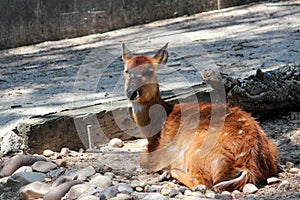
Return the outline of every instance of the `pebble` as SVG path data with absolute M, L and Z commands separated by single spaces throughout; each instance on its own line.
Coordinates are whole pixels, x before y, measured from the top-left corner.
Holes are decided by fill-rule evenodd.
M 300 169 L 298 168 L 293 167 L 289 169 L 290 174 L 291 173 L 298 174 L 300 173 Z
M 100 200 L 100 198 L 96 196 L 89 195 L 87 196 L 81 197 L 77 200 Z
M 188 189 L 184 191 L 184 195 L 186 196 L 190 196 L 192 193 L 192 191 Z
M 13 175 L 20 172 L 33 172 L 32 168 L 29 166 L 23 166 L 21 167 L 15 171 L 12 175 Z
M 232 197 L 236 199 L 240 199 L 241 196 L 241 192 L 238 190 L 234 190 L 232 193 Z
M 108 188 L 112 185 L 112 181 L 110 177 L 101 175 L 100 174 L 96 174 L 98 175 L 93 176 L 89 182 L 89 184 L 94 185 L 100 188 L 104 189 Z
M 48 157 L 52 156 L 56 153 L 51 150 L 48 149 L 43 151 L 43 155 L 47 157 Z
M 280 182 L 280 179 L 276 177 L 271 177 L 267 179 L 267 183 L 270 184 L 272 184 Z
M 250 194 L 254 193 L 258 191 L 258 188 L 253 184 L 249 183 L 245 185 L 243 189 L 243 192 L 246 193 Z
M 216 194 L 214 194 L 216 193 L 210 190 L 206 190 L 205 195 L 205 197 L 214 199 Z
M 132 188 L 141 187 L 145 187 L 146 185 L 147 184 L 143 181 L 134 180 L 131 182 L 131 186 Z
M 78 179 L 84 180 L 91 176 L 95 174 L 96 172 L 93 166 L 89 166 L 87 167 L 82 169 L 76 172 L 76 174 L 78 177 Z
M 60 155 L 63 156 L 67 156 L 70 151 L 69 152 L 69 148 L 65 147 L 63 147 L 60 152 Z
M 198 184 L 200 185 L 197 185 L 191 188 L 192 191 L 196 191 L 205 192 L 207 188 L 207 186 L 202 184 Z
M 293 167 L 294 167 L 294 163 L 288 161 L 288 163 L 287 161 L 285 166 L 288 170 L 289 169 Z
M 17 173 L 8 178 L 5 186 L 7 187 L 11 187 L 14 191 L 16 191 L 23 186 L 36 181 L 43 181 L 46 177 L 47 176 L 43 173 L 37 172 L 20 172 L 18 173 Z
M 162 186 L 154 185 L 148 185 L 145 187 L 145 191 L 148 192 L 160 192 L 162 188 Z
M 44 172 L 49 172 L 51 170 L 56 168 L 57 166 L 57 165 L 51 162 L 43 161 L 38 161 L 36 162 L 31 166 L 34 171 L 42 172 L 46 173 Z
M 182 193 L 177 189 L 173 189 L 175 188 L 171 189 L 170 193 L 169 194 L 170 197 L 174 197 L 181 194 L 182 196 Z
M 122 183 L 120 183 L 117 188 L 120 193 L 131 194 L 133 191 L 132 187 L 128 184 Z
M 113 187 L 110 187 L 106 189 L 102 190 L 100 194 L 107 199 L 109 199 L 116 196 L 118 194 L 118 190 L 115 186 L 111 186 Z
M 60 159 L 56 160 L 55 162 L 58 167 L 66 167 L 67 165 L 67 164 L 66 160 Z
M 195 196 L 193 197 L 201 198 L 205 197 L 203 193 L 199 192 L 193 192 L 188 196 Z
M 233 198 L 230 192 L 226 191 L 224 192 L 220 193 L 222 194 L 217 194 L 215 195 L 215 199 L 229 200 L 233 199 Z
M 145 200 L 167 200 L 168 198 L 163 195 L 159 193 L 149 193 L 142 199 Z
M 120 193 L 116 195 L 118 196 L 114 197 L 117 198 L 119 200 L 131 200 L 132 198 L 132 196 L 128 194 Z
M 75 185 L 72 187 L 70 189 L 66 196 L 66 199 L 74 199 L 74 200 L 79 198 L 80 197 L 84 196 L 88 196 L 92 194 L 94 192 L 94 188 L 92 187 L 91 186 L 91 185 L 87 183 L 82 183 L 84 184 L 79 184 Z
M 171 188 L 162 188 L 160 192 L 161 194 L 165 196 L 169 196 L 171 192 Z
M 110 140 L 108 145 L 111 147 L 116 148 L 122 148 L 124 145 L 123 141 L 121 139 L 117 138 L 114 138 Z
M 288 187 L 289 185 L 289 181 L 285 180 L 283 180 L 278 186 L 277 188 L 279 189 L 283 187 Z
M 44 182 L 36 181 L 22 187 L 19 191 L 20 199 L 34 199 L 43 198 L 43 197 L 50 189 L 51 185 L 43 183 Z

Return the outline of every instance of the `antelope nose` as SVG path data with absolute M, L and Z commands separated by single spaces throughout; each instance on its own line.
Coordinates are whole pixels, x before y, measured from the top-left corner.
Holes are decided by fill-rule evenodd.
M 126 96 L 131 100 L 136 100 L 137 99 L 141 96 L 141 92 L 138 90 L 127 90 L 126 92 Z

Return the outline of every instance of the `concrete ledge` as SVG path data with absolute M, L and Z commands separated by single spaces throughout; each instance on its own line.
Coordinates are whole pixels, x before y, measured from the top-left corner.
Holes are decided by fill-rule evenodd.
M 63 1 L 57 0 L 53 0 L 49 1 L 45 0 L 0 0 L 0 19 L 0 49 L 5 49 L 25 45 L 37 43 L 49 40 L 56 40 L 81 36 L 96 33 L 105 32 L 111 30 L 149 22 L 156 20 L 163 19 L 212 10 L 244 4 L 258 1 L 256 0 L 164 0 L 166 1 L 155 0 L 68 0 Z

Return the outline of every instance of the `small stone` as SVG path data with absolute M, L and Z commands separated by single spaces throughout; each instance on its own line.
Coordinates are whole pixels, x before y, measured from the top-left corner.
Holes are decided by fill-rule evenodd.
M 160 192 L 161 194 L 165 196 L 169 196 L 170 192 L 171 192 L 171 188 L 162 188 Z
M 130 185 L 124 183 L 120 183 L 117 188 L 120 193 L 124 193 L 129 194 L 133 192 L 133 190 Z
M 57 177 L 63 174 L 64 174 L 65 170 L 64 168 L 57 168 L 59 169 L 52 170 L 47 174 L 51 177 Z
M 149 185 L 151 186 L 147 185 L 145 188 L 146 193 L 147 192 L 151 192 L 155 193 L 156 192 L 160 192 L 162 188 L 162 186 L 154 185 Z
M 133 188 L 140 187 L 145 187 L 146 183 L 143 181 L 133 180 L 131 183 L 131 187 Z
M 250 194 L 254 193 L 258 191 L 258 189 L 254 184 L 248 183 L 250 184 L 246 184 L 243 189 L 243 192 L 246 193 Z
M 51 162 L 43 161 L 38 161 L 36 162 L 31 166 L 34 171 L 42 172 L 46 173 L 44 172 L 49 172 L 51 170 L 56 168 L 57 166 L 57 165 Z
M 276 177 L 271 177 L 267 179 L 267 183 L 270 184 L 272 184 L 280 182 L 280 179 Z
M 233 199 L 233 198 L 230 192 L 226 191 L 222 192 L 221 194 L 217 194 L 215 195 L 215 199 L 229 200 Z
M 56 160 L 55 162 L 58 167 L 66 167 L 67 165 L 67 164 L 66 160 L 60 159 Z
M 56 153 L 51 150 L 48 149 L 43 151 L 43 155 L 47 157 L 48 157 L 52 156 Z
M 240 199 L 241 196 L 241 192 L 238 190 L 234 190 L 232 193 L 232 197 L 236 199 Z
M 0 194 L 2 194 L 4 190 L 4 188 L 2 184 L 0 182 Z
M 294 167 L 294 163 L 288 161 L 288 163 L 287 161 L 285 166 L 288 170 L 289 169 L 293 167 Z
M 100 196 L 103 196 L 107 199 L 109 199 L 116 196 L 118 192 L 118 189 L 114 186 L 108 188 L 103 190 L 102 190 L 100 194 L 102 195 Z
M 60 154 L 62 156 L 67 156 L 70 151 L 69 152 L 69 148 L 65 147 L 61 149 Z
M 195 196 L 193 197 L 201 198 L 206 197 L 200 192 L 192 192 L 190 196 Z
M 292 173 L 296 174 L 300 173 L 300 169 L 295 167 L 293 167 L 289 169 L 289 172 Z
M 82 152 L 83 154 L 85 150 L 82 148 L 81 147 L 78 151 L 78 153 L 82 154 Z
M 111 177 L 109 178 L 113 179 L 115 175 L 113 174 L 115 173 L 110 172 L 106 172 L 105 171 L 104 176 Z
M 169 196 L 172 197 L 174 197 L 180 194 L 183 194 L 177 189 L 173 189 L 175 188 L 171 189 Z
M 214 199 L 216 194 L 214 194 L 216 193 L 210 190 L 206 190 L 205 195 L 207 198 L 211 198 Z
M 131 195 L 122 193 L 120 193 L 116 195 L 118 196 L 114 197 L 120 200 L 131 200 L 132 199 Z
M 81 197 L 77 200 L 100 200 L 100 198 L 96 196 L 89 195 L 87 196 Z
M 21 187 L 30 183 L 37 181 L 42 181 L 45 179 L 46 175 L 42 173 L 36 172 L 21 172 L 17 173 L 8 178 L 5 186 L 7 187 L 11 187 L 14 191 L 16 191 Z
M 13 175 L 20 172 L 33 172 L 32 168 L 29 166 L 23 166 L 21 167 L 15 171 L 12 175 Z
M 78 177 L 78 179 L 84 180 L 89 177 L 95 174 L 96 172 L 93 166 L 89 166 L 87 167 L 82 169 L 76 172 L 76 174 Z
M 91 195 L 94 191 L 94 187 L 87 183 L 82 183 L 84 184 L 78 184 L 71 187 L 69 191 L 66 195 L 66 199 L 78 199 L 78 198 L 83 196 L 87 196 Z
M 121 139 L 117 138 L 114 138 L 110 140 L 109 145 L 111 147 L 116 148 L 120 148 L 124 146 L 123 141 Z
M 142 187 L 138 186 L 134 188 L 136 189 L 135 190 L 138 192 L 142 192 L 144 189 Z
M 192 193 L 192 191 L 188 189 L 184 191 L 184 195 L 186 196 L 190 196 Z
M 167 200 L 168 198 L 163 195 L 159 193 L 149 193 L 142 199 L 145 200 Z
M 104 189 L 108 188 L 112 185 L 112 181 L 110 177 L 106 176 L 104 176 L 99 174 L 91 178 L 91 181 L 90 179 L 89 184 L 94 185 L 100 188 Z M 132 190 L 131 186 L 130 189 Z
M 284 187 L 288 187 L 289 185 L 289 181 L 285 180 L 283 180 L 278 186 L 277 188 L 279 189 Z
M 200 184 L 198 185 L 197 185 L 191 188 L 192 191 L 199 191 L 204 193 L 206 191 L 207 187 L 206 185 Z
M 39 181 L 37 181 L 29 184 L 20 188 L 19 193 L 20 199 L 36 199 L 43 198 L 43 197 L 50 189 L 51 185 L 49 185 Z

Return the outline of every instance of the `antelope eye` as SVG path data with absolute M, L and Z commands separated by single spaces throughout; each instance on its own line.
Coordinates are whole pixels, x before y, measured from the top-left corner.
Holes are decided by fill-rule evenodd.
M 128 74 L 129 73 L 128 70 L 124 70 L 124 73 Z

